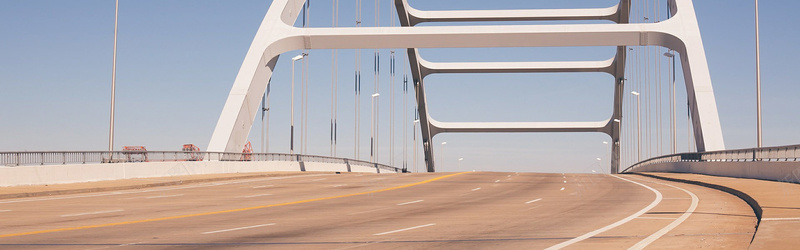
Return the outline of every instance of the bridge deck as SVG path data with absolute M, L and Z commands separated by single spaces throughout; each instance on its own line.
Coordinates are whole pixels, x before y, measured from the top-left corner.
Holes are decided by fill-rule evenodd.
M 0 231 L 0 246 L 37 249 L 44 247 L 75 248 L 114 246 L 186 247 L 199 248 L 219 247 L 331 249 L 356 247 L 380 249 L 391 248 L 509 248 L 526 249 L 566 246 L 582 248 L 627 248 L 643 241 L 653 247 L 685 247 L 710 246 L 722 248 L 747 246 L 753 236 L 756 219 L 752 210 L 744 201 L 730 194 L 709 188 L 639 176 L 621 176 L 578 174 L 537 174 L 482 172 L 469 172 L 455 175 L 446 173 L 402 174 L 349 174 L 309 173 L 300 175 L 217 181 L 174 186 L 55 196 L 0 200 L 0 216 L 4 217 Z

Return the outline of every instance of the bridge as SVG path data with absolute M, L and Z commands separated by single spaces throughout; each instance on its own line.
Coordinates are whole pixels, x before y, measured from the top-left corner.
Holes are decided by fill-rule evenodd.
M 691 0 L 645 1 L 623 0 L 611 7 L 568 9 L 477 10 L 419 10 L 406 0 L 391 0 L 390 26 L 380 25 L 380 3 L 376 0 L 375 27 L 363 27 L 361 0 L 356 3 L 356 26 L 339 27 L 339 0 L 332 1 L 331 27 L 311 27 L 311 3 L 303 0 L 273 0 L 245 56 L 205 150 L 185 146 L 183 151 L 112 150 L 104 151 L 0 151 L 0 215 L 5 219 L 0 231 L 0 246 L 19 248 L 166 247 L 329 248 L 634 248 L 785 248 L 793 246 L 800 223 L 798 192 L 800 145 L 726 149 L 711 74 L 695 6 Z M 431 114 L 425 78 L 437 74 L 512 74 L 558 73 L 611 75 L 610 115 L 598 121 L 438 121 Z M 449 133 L 598 133 L 608 136 L 604 155 L 597 162 L 608 162 L 607 168 L 591 168 L 591 173 L 545 173 L 462 171 L 440 172 L 446 142 L 434 145 L 434 136 Z M 518 48 L 602 48 L 613 52 L 613 57 L 592 61 L 532 61 L 436 62 L 424 59 L 424 48 Z M 315 155 L 307 127 L 314 126 L 308 73 L 318 50 L 331 50 L 330 124 L 329 155 Z M 287 153 L 270 152 L 268 136 L 270 90 L 284 64 L 291 64 L 291 93 L 291 109 Z M 352 158 L 339 152 L 338 54 L 345 49 L 355 51 Z M 373 92 L 370 97 L 369 140 L 361 140 L 361 50 L 373 49 Z M 687 105 L 687 152 L 678 152 L 676 85 L 683 83 Z M 389 93 L 381 89 L 381 51 L 389 50 Z M 389 98 L 389 129 L 380 130 L 381 96 Z M 295 112 L 295 65 L 301 63 L 299 112 Z M 250 151 L 250 142 L 260 118 L 262 129 L 259 152 Z M 421 146 L 424 171 L 408 167 L 416 164 L 416 146 Z M 397 106 L 414 112 L 412 120 L 405 109 L 401 121 L 395 121 Z M 402 153 L 396 147 L 397 124 L 403 134 Z M 395 105 L 396 91 L 403 94 L 404 105 Z M 388 131 L 390 142 L 380 142 L 382 131 Z M 406 147 L 412 136 L 413 158 Z M 405 102 L 412 91 L 415 106 Z M 299 113 L 300 123 L 295 127 L 294 114 Z M 523 116 L 513 109 L 499 111 Z M 360 155 L 367 148 L 369 161 Z M 280 57 L 294 51 L 298 56 Z M 396 66 L 404 68 L 401 78 Z

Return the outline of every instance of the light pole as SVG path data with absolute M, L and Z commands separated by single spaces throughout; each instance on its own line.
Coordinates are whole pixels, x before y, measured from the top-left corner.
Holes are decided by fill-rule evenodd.
M 672 72 L 670 84 L 670 113 L 671 111 L 670 121 L 671 129 L 670 127 L 672 154 L 675 154 L 677 151 L 676 126 L 676 112 L 675 91 L 676 71 L 675 54 L 670 52 L 665 52 L 663 55 L 671 59 L 672 61 Z
M 755 22 L 756 44 L 756 74 L 757 114 L 757 145 L 759 148 L 762 147 L 762 130 L 761 107 L 761 82 L 760 59 L 760 44 L 759 25 L 759 21 L 758 0 L 755 0 Z
M 635 95 L 637 99 L 637 160 L 635 161 L 639 162 L 641 159 L 641 110 L 640 93 L 636 92 L 637 91 L 632 91 L 631 94 Z
M 267 89 L 262 100 L 262 149 L 263 153 L 269 152 L 269 124 L 270 98 L 271 78 L 270 78 L 267 85 Z M 266 122 L 265 124 L 264 117 L 266 113 Z
M 375 125 L 375 108 L 374 110 L 375 103 L 375 99 L 381 94 L 377 93 L 376 93 L 372 95 L 371 102 L 371 127 L 370 148 L 370 161 L 374 163 L 375 161 L 374 159 L 375 145 L 374 141 L 375 133 L 374 129 Z
M 111 101 L 110 119 L 109 140 L 109 152 L 113 151 L 114 141 L 114 135 L 115 113 L 115 91 L 116 69 L 117 43 L 118 25 L 118 6 L 119 0 L 116 0 L 115 7 L 115 15 L 114 38 L 113 52 L 112 71 Z M 112 155 L 109 155 L 109 162 L 111 159 Z
M 610 145 L 608 141 L 603 141 L 602 143 L 606 145 L 605 155 L 607 156 L 611 156 L 609 155 L 611 154 L 609 150 Z M 611 163 L 609 161 L 609 168 Z
M 294 100 L 295 70 L 295 62 L 304 58 L 305 54 L 301 54 L 292 58 L 292 72 L 291 95 L 291 108 L 290 141 L 290 154 L 294 154 L 294 114 Z
M 413 133 L 413 146 L 414 154 L 413 152 L 414 168 L 414 172 L 416 172 L 418 171 L 417 162 L 418 161 L 417 156 L 417 150 L 416 131 L 416 123 L 417 125 L 420 121 L 418 119 L 413 121 L 413 129 L 412 127 Z
M 445 146 L 447 143 L 448 142 L 443 142 L 441 143 L 442 147 L 442 151 L 441 156 L 442 154 L 441 161 L 442 162 L 446 161 L 445 160 L 445 156 L 444 155 L 445 149 L 444 151 Z

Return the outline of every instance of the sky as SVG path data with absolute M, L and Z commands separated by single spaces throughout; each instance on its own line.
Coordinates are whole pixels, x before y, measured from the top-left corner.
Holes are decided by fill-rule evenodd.
M 241 62 L 271 2 L 263 0 L 120 0 L 117 66 L 115 149 L 140 144 L 151 150 L 178 150 L 188 142 L 206 148 Z M 0 0 L 0 151 L 46 151 L 107 150 L 108 142 L 114 22 L 114 0 Z M 441 121 L 601 121 L 611 116 L 613 77 L 600 73 L 573 74 L 467 74 L 433 75 L 425 79 L 431 117 Z M 715 92 L 726 148 L 748 148 L 756 146 L 755 45 L 753 1 L 694 1 Z M 544 172 L 608 172 L 607 135 L 598 133 L 531 133 L 527 134 L 441 134 L 434 137 L 438 171 L 472 170 Z M 800 17 L 793 10 L 800 8 L 798 1 L 761 1 L 760 8 L 762 79 L 763 141 L 765 146 L 800 144 L 800 99 L 796 97 L 800 90 L 796 74 L 799 57 Z M 414 94 L 407 95 L 407 116 L 404 124 L 402 82 L 406 64 L 404 49 L 381 49 L 378 162 L 399 166 L 403 165 L 403 129 L 406 129 L 407 168 L 424 170 L 421 142 L 417 140 L 417 159 L 414 165 L 412 131 Z M 604 60 L 614 56 L 614 48 L 604 47 L 558 48 L 421 49 L 424 59 L 439 62 L 481 61 L 551 61 Z M 308 154 L 330 156 L 331 50 L 314 50 L 309 57 L 309 99 Z M 292 51 L 281 57 L 272 79 L 269 124 L 269 152 L 289 152 L 291 58 L 301 51 Z M 354 50 L 339 50 L 337 99 L 338 129 L 337 156 L 354 158 Z M 412 7 L 424 10 L 610 7 L 617 2 L 608 0 L 533 1 L 409 0 Z M 374 49 L 362 50 L 362 74 L 360 159 L 369 160 L 370 95 L 374 90 L 373 64 Z M 311 27 L 332 27 L 332 1 L 313 1 L 311 9 Z M 339 26 L 355 26 L 355 1 L 339 1 Z M 397 25 L 389 0 L 380 0 L 380 26 Z M 363 26 L 375 26 L 375 1 L 362 1 Z M 678 113 L 678 152 L 687 152 L 685 113 Z M 260 114 L 248 136 L 256 152 L 262 152 Z M 669 153 L 669 139 L 650 144 L 649 156 Z M 389 57 L 395 51 L 397 66 L 393 89 L 389 72 Z M 653 48 L 649 62 L 660 63 L 665 73 L 667 61 Z M 677 103 L 685 103 L 685 92 L 679 71 Z M 395 119 L 390 122 L 391 92 L 395 90 Z M 394 151 L 390 147 L 390 127 L 394 124 Z M 488 25 L 484 23 L 455 24 L 449 23 L 434 25 Z M 663 128 L 660 137 L 669 138 L 668 129 Z M 623 120 L 631 123 L 633 116 L 624 116 Z M 298 66 L 295 77 L 302 77 Z

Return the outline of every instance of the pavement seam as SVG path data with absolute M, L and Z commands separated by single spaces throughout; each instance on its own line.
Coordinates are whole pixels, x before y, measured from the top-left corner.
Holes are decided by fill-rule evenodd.
M 739 190 L 732 188 L 720 185 L 709 183 L 691 180 L 673 178 L 654 175 L 642 173 L 623 173 L 626 174 L 633 174 L 648 177 L 669 181 L 679 182 L 701 186 L 714 189 L 721 191 L 726 192 L 735 196 L 745 201 L 753 210 L 757 218 L 757 220 L 754 231 L 753 236 L 751 239 L 750 244 L 752 245 L 759 228 L 762 217 L 763 210 L 756 200 L 749 195 Z

